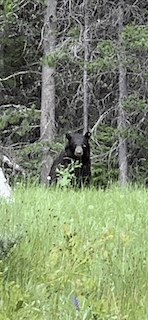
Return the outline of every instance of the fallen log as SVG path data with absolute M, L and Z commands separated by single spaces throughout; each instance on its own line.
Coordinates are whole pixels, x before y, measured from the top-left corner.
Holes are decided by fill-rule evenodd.
M 6 179 L 2 170 L 2 168 L 0 168 L 0 202 L 3 199 L 13 199 L 12 191 L 11 188 L 8 183 Z

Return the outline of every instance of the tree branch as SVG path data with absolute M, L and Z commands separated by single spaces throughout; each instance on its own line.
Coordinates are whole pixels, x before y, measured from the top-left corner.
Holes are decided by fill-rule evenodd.
M 8 76 L 5 78 L 0 78 L 0 82 L 6 81 L 13 77 L 20 75 L 31 73 L 34 73 L 38 74 L 40 73 L 36 71 L 32 71 L 28 70 L 30 71 L 25 71 L 17 72 L 13 74 Z
M 98 126 L 108 114 L 110 112 L 115 108 L 113 107 L 111 107 L 111 108 L 103 113 L 99 118 L 93 127 L 92 128 L 91 130 L 92 134 L 94 130 L 95 132 Z
M 25 177 L 25 170 L 15 162 L 13 161 L 15 160 L 10 160 L 7 156 L 3 155 L 0 154 L 0 159 L 4 165 L 6 163 L 8 166 L 9 167 L 13 169 L 13 173 L 15 171 L 21 172 Z

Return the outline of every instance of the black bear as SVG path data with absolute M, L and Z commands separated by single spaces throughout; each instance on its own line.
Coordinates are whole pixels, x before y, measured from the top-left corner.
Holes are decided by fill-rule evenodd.
M 73 171 L 69 171 L 71 172 L 71 180 L 74 180 L 74 182 L 76 186 L 89 185 L 90 180 L 91 176 L 90 159 L 90 146 L 89 144 L 90 132 L 86 132 L 84 135 L 82 134 L 77 133 L 73 134 L 67 133 L 65 137 L 69 140 L 68 141 L 65 147 L 54 161 L 51 168 L 48 178 L 50 181 L 50 183 L 55 183 L 58 181 L 58 177 L 60 168 L 62 169 L 69 168 L 69 166 L 73 166 Z M 75 179 L 72 178 L 75 177 Z

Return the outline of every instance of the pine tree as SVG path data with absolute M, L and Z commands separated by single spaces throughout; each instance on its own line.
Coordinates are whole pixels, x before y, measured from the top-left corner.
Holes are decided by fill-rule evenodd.
M 45 59 L 43 63 L 42 70 L 42 89 L 41 112 L 41 140 L 53 142 L 55 133 L 55 81 L 54 77 L 55 71 L 55 67 L 50 54 L 54 54 L 56 43 L 56 12 L 57 0 L 48 0 L 44 15 L 44 26 L 43 41 L 44 55 Z M 41 173 L 41 183 L 47 183 L 47 177 L 49 173 L 52 163 L 52 158 L 49 154 L 48 158 L 45 150 L 43 150 L 42 157 L 43 165 Z M 49 53 L 49 58 L 48 56 Z

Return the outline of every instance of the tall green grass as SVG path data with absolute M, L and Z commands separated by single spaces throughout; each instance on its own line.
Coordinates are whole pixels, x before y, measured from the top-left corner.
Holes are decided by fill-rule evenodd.
M 105 190 L 88 189 L 76 191 L 63 189 L 49 189 L 41 187 L 20 187 L 15 192 L 15 204 L 1 204 L 0 215 L 0 234 L 5 240 L 8 236 L 14 238 L 22 234 L 22 240 L 12 248 L 7 256 L 0 263 L 0 320 L 10 319 L 53 320 L 95 319 L 102 320 L 120 319 L 139 320 L 148 320 L 148 314 L 148 191 L 144 189 L 125 190 L 115 187 Z M 74 303 L 73 298 L 78 298 L 79 307 Z

